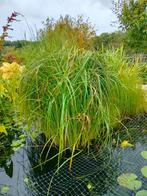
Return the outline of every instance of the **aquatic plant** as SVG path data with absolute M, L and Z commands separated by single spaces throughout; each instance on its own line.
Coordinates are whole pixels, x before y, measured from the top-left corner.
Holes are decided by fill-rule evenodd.
M 142 186 L 142 181 L 138 180 L 137 179 L 137 175 L 133 173 L 123 173 L 122 175 L 118 176 L 117 181 L 119 185 L 126 188 L 134 191 L 140 189 Z M 147 165 L 145 166 L 142 168 L 141 167 L 141 172 L 143 176 L 143 177 L 147 178 Z M 141 190 L 137 192 L 136 195 L 136 196 L 143 195 L 143 196 L 147 194 L 147 190 Z M 147 159 L 147 151 L 142 151 L 141 154 L 141 156 L 145 159 Z
M 0 193 L 3 194 L 7 194 L 8 193 L 10 188 L 6 185 L 3 185 L 0 189 Z
M 133 173 L 126 173 L 124 174 L 123 174 L 117 178 L 117 180 L 120 186 L 122 186 L 131 190 L 137 190 L 141 188 L 142 184 L 142 182 L 138 180 L 137 179 L 137 175 Z
M 145 159 L 147 159 L 147 151 L 142 151 L 141 154 L 141 156 Z
M 143 92 L 141 89 L 141 82 L 138 73 L 138 67 L 134 64 L 132 65 L 123 58 L 123 51 L 121 50 L 103 52 L 99 53 L 91 51 L 81 51 L 76 48 L 63 48 L 57 51 L 51 51 L 45 55 L 45 49 L 46 45 L 39 49 L 44 53 L 44 57 L 43 59 L 40 53 L 40 60 L 38 59 L 31 64 L 27 64 L 25 72 L 22 79 L 19 95 L 20 99 L 20 106 L 22 117 L 29 126 L 31 130 L 37 130 L 43 132 L 51 143 L 51 144 L 59 147 L 59 152 L 62 152 L 66 148 L 70 148 L 72 152 L 80 148 L 89 148 L 93 140 L 96 140 L 99 145 L 105 145 L 111 137 L 114 127 L 126 116 L 135 114 L 139 112 L 143 111 Z

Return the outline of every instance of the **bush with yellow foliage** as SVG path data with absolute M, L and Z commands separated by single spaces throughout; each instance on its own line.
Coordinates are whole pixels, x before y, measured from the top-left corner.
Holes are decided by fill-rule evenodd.
M 13 123 L 15 123 L 14 117 L 16 116 L 16 111 L 17 99 L 18 93 L 17 93 L 19 85 L 20 78 L 23 68 L 22 66 L 21 66 L 15 62 L 11 63 L 4 62 L 0 68 L 0 102 L 1 112 L 0 125 L 3 126 L 4 126 L 5 124 L 6 128 L 10 128 Z

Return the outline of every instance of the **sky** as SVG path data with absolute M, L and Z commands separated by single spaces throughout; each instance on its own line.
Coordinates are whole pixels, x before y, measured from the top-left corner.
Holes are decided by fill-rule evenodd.
M 37 31 L 38 30 L 43 27 L 42 22 L 46 20 L 47 17 L 52 17 L 50 18 L 58 19 L 60 15 L 64 16 L 68 14 L 73 17 L 77 17 L 79 15 L 83 15 L 85 19 L 89 18 L 89 20 L 95 27 L 96 31 L 98 35 L 104 32 L 114 32 L 118 28 L 111 25 L 116 19 L 115 15 L 112 12 L 112 0 L 55 0 L 0 0 L 0 34 L 2 31 L 2 26 L 5 25 L 7 17 L 14 11 L 21 13 L 25 17 L 19 17 L 20 22 L 14 22 L 13 27 L 14 31 L 9 32 L 10 38 L 8 38 L 12 40 L 25 39 L 33 39 Z

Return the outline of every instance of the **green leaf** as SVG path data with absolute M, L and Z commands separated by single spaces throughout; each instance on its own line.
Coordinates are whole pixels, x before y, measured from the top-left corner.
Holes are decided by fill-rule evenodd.
M 22 143 L 22 141 L 20 140 L 15 140 L 17 141 L 12 141 L 11 147 L 12 146 L 13 147 L 17 147 L 21 145 Z
M 130 182 L 129 181 L 127 187 L 125 187 L 131 190 L 137 190 L 141 188 L 142 184 L 142 182 L 138 180 L 134 180 Z
M 0 125 L 0 133 L 4 133 L 5 135 L 9 135 L 8 134 L 4 125 Z
M 30 136 L 31 136 L 31 138 L 35 140 L 38 136 L 39 134 L 39 133 L 35 131 L 33 132 L 32 132 Z
M 16 151 L 23 147 L 24 147 L 24 142 L 23 144 L 24 140 L 25 139 L 18 139 L 20 140 L 16 140 L 12 141 L 11 148 L 12 146 L 13 151 Z
M 127 186 L 126 185 L 128 182 L 129 181 L 135 180 L 137 177 L 137 175 L 133 173 L 126 173 L 124 174 L 123 174 L 117 178 L 117 180 L 119 184 L 119 185 L 123 186 Z
M 25 146 L 24 144 L 19 145 L 21 146 L 17 146 L 12 148 L 14 152 L 15 151 L 16 151 Z
M 25 176 L 24 181 L 27 185 L 29 183 L 29 179 L 30 178 L 26 177 Z
M 93 188 L 93 184 L 90 182 L 88 182 L 87 186 L 88 190 L 92 190 Z
M 137 176 L 136 174 L 132 173 L 127 173 L 123 174 L 117 178 L 117 180 L 120 186 L 126 187 L 127 188 L 131 190 L 137 190 L 142 186 L 142 182 L 138 180 L 136 180 Z
M 1 187 L 1 189 L 0 193 L 3 194 L 7 193 L 9 191 L 9 187 L 6 185 L 5 185 Z
M 25 141 L 26 137 L 26 135 L 22 134 L 19 136 L 20 139 Z
M 141 156 L 145 159 L 147 159 L 147 151 L 142 151 L 141 154 Z
M 146 177 L 147 179 L 147 166 L 144 166 L 141 170 L 142 175 Z
M 142 191 L 138 191 L 136 194 L 136 196 L 147 196 L 147 190 L 140 190 Z

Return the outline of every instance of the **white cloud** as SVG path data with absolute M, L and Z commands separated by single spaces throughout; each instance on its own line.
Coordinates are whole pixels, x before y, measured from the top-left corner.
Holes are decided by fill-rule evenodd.
M 19 12 L 25 16 L 25 18 L 20 18 L 22 22 L 15 22 L 13 25 L 14 31 L 9 33 L 13 38 L 11 39 L 23 39 L 24 37 L 24 33 L 28 34 L 27 35 L 28 39 L 32 33 L 30 31 L 28 27 L 28 23 L 30 28 L 35 30 L 35 28 L 38 29 L 42 27 L 42 23 L 40 22 L 44 21 L 47 17 L 52 17 L 56 19 L 61 15 L 63 15 L 63 16 L 67 14 L 71 16 L 75 17 L 78 15 L 84 15 L 86 19 L 88 17 L 93 24 L 95 24 L 96 29 L 98 29 L 97 33 L 99 34 L 103 32 L 110 32 L 115 30 L 115 28 L 112 28 L 111 23 L 112 22 L 116 19 L 114 15 L 111 10 L 112 2 L 111 0 L 83 0 L 85 1 L 77 0 L 20 0 L 1 0 L 0 3 L 0 27 L 5 24 L 7 18 L 11 13 L 11 12 L 15 10 L 15 11 Z

